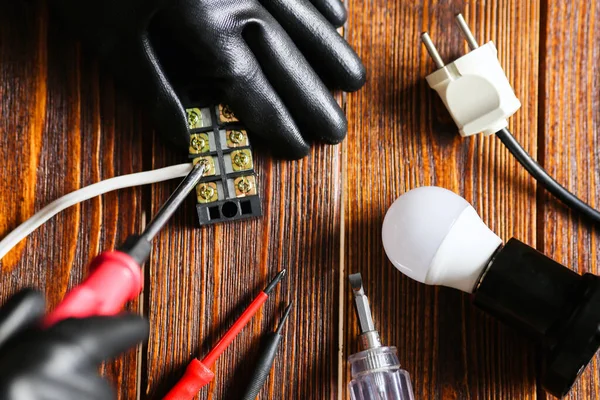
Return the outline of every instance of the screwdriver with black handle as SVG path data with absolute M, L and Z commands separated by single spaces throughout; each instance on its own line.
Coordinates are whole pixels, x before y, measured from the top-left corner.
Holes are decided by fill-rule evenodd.
M 275 331 L 267 333 L 264 337 L 262 347 L 255 368 L 242 398 L 242 400 L 255 400 L 269 375 L 280 343 L 283 337 L 281 331 L 291 311 L 292 303 L 290 303 L 286 308 L 282 317 Z

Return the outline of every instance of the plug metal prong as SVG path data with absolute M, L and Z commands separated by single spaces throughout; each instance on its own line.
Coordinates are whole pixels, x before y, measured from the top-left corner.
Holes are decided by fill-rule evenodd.
M 463 34 L 467 42 L 470 49 L 473 50 L 477 49 L 479 46 L 475 38 L 465 20 L 461 14 L 460 13 L 456 15 L 456 19 L 457 23 Z
M 427 50 L 430 56 L 438 68 L 442 69 L 445 65 L 441 57 L 431 39 L 427 32 L 422 32 L 421 39 Z

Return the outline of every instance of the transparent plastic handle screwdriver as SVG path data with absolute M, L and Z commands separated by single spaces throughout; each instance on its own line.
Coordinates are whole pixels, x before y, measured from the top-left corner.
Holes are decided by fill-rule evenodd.
M 362 279 L 360 274 L 352 274 L 349 278 L 354 295 L 356 312 L 361 330 L 360 340 L 361 346 L 364 350 L 349 357 L 352 379 L 348 386 L 352 400 L 414 400 L 413 390 L 408 372 L 402 369 L 401 370 L 396 348 L 392 346 L 382 346 L 378 333 L 375 329 L 371 314 L 369 302 L 362 285 Z
M 349 357 L 352 373 L 352 380 L 349 384 L 350 395 L 352 400 L 414 400 L 412 386 L 408 372 L 400 368 L 400 366 L 395 347 L 380 346 L 376 348 L 370 349 L 354 354 Z

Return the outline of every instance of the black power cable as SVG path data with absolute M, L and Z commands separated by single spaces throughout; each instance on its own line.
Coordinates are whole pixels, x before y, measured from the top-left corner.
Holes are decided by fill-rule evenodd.
M 600 212 L 587 204 L 572 193 L 560 184 L 545 171 L 525 150 L 507 128 L 504 128 L 495 133 L 501 141 L 522 166 L 528 171 L 530 175 L 548 191 L 571 209 L 583 215 L 594 222 L 600 225 Z

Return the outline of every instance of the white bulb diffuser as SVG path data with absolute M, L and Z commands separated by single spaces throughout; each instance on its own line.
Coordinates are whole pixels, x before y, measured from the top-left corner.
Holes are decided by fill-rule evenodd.
M 446 286 L 472 293 L 481 275 L 494 253 L 502 244 L 502 240 L 485 225 L 474 209 L 465 199 L 446 189 L 438 187 L 421 187 L 412 190 L 399 197 L 388 210 L 383 223 L 382 236 L 385 251 L 392 264 L 404 274 L 413 279 L 425 284 Z

